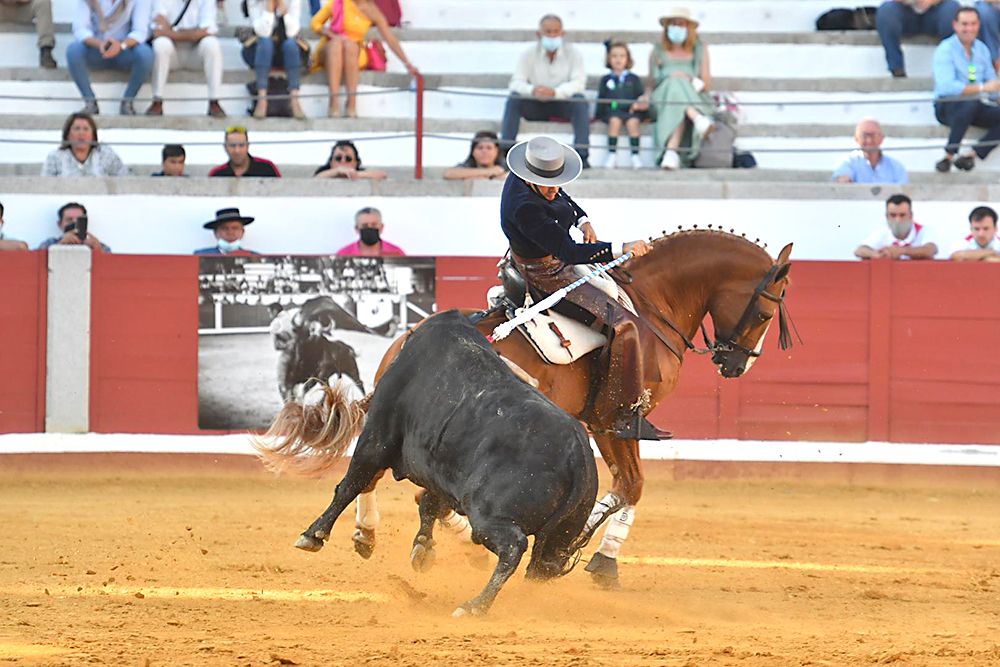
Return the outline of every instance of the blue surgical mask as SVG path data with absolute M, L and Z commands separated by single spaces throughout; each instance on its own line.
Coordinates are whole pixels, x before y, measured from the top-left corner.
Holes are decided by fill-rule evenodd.
M 236 241 L 230 242 L 223 239 L 218 239 L 218 245 L 219 249 L 225 253 L 230 253 L 241 249 L 241 240 L 237 239 Z
M 541 36 L 541 46 L 548 52 L 555 52 L 562 46 L 562 37 Z
M 685 26 L 673 25 L 669 25 L 667 28 L 667 36 L 670 42 L 677 44 L 684 43 L 686 40 L 689 32 Z

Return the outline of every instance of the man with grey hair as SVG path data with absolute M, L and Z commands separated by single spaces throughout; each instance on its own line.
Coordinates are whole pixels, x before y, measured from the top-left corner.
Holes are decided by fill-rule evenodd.
M 833 179 L 840 183 L 889 184 L 908 184 L 908 177 L 905 167 L 898 161 L 884 154 L 880 148 L 884 138 L 884 134 L 878 121 L 873 118 L 865 118 L 858 123 L 853 137 L 860 149 L 851 153 L 833 172 Z
M 380 237 L 384 228 L 381 212 L 376 207 L 364 207 L 355 213 L 355 230 L 359 236 L 358 241 L 347 245 L 336 252 L 337 256 L 365 256 L 369 257 L 388 256 L 405 256 L 404 250 Z
M 521 118 L 540 121 L 556 118 L 570 118 L 573 127 L 574 147 L 583 159 L 584 168 L 588 168 L 590 108 L 584 97 L 586 73 L 582 56 L 574 46 L 564 43 L 563 23 L 557 15 L 547 14 L 540 21 L 537 33 L 538 43 L 522 53 L 509 85 L 510 95 L 506 103 L 502 124 L 502 143 L 506 150 L 516 141 Z

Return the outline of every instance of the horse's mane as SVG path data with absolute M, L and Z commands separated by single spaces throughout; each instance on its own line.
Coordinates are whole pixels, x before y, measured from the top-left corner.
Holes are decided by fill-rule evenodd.
M 758 237 L 752 241 L 744 234 L 736 234 L 733 229 L 727 231 L 720 226 L 700 229 L 696 226 L 690 229 L 684 229 L 680 227 L 674 231 L 663 231 L 660 236 L 651 239 L 651 244 L 668 244 L 672 241 L 694 237 L 716 237 L 730 239 L 743 244 L 755 250 L 769 255 L 766 250 L 768 244 L 762 243 Z

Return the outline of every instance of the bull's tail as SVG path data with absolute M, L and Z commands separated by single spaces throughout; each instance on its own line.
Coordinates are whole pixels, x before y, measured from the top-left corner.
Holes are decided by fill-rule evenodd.
M 610 492 L 594 509 L 583 530 L 569 545 L 564 553 L 569 559 L 566 566 L 562 571 L 561 576 L 569 573 L 576 565 L 581 557 L 582 551 L 590 541 L 597 530 L 609 517 L 627 505 L 626 501 L 616 494 Z
M 355 437 L 361 432 L 371 397 L 371 393 L 356 401 L 350 400 L 348 396 L 354 387 L 332 386 L 322 382 L 323 398 L 317 403 L 287 402 L 264 434 L 251 436 L 251 443 L 266 468 L 278 473 L 286 472 L 298 476 L 318 477 L 334 467 Z

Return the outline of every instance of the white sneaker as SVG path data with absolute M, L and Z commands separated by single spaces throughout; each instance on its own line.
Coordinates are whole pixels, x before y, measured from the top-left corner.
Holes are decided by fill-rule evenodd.
M 609 169 L 615 169 L 617 165 L 616 152 L 609 152 L 606 159 L 604 164 L 604 168 Z
M 713 132 L 716 126 L 712 119 L 704 115 L 699 115 L 694 122 L 694 130 L 699 138 L 704 138 Z
M 660 167 L 669 170 L 675 170 L 679 169 L 681 165 L 678 153 L 672 149 L 665 150 L 665 152 L 660 162 Z
M 638 154 L 633 153 L 631 156 L 631 166 L 633 170 L 635 170 L 643 168 L 643 164 L 641 159 Z

